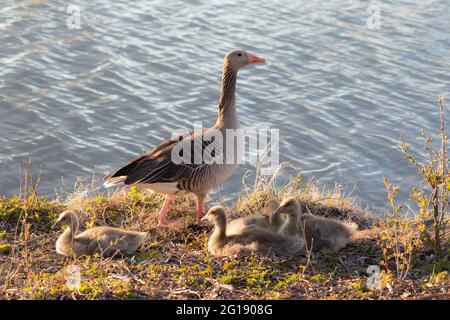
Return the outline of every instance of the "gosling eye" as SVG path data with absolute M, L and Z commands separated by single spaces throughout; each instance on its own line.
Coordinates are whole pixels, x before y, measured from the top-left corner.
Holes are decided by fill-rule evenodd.
M 237 54 L 240 58 L 242 55 L 242 53 L 240 52 Z

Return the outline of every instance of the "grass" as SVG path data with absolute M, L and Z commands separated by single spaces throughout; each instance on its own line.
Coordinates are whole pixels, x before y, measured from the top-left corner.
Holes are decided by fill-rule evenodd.
M 230 216 L 241 216 L 261 212 L 264 201 L 270 198 L 281 198 L 287 195 L 295 195 L 301 202 L 303 207 L 315 214 L 335 217 L 358 224 L 360 231 L 352 243 L 336 255 L 324 251 L 311 257 L 305 256 L 286 259 L 275 259 L 259 256 L 250 256 L 243 258 L 215 258 L 209 255 L 206 248 L 210 228 L 197 228 L 192 224 L 195 220 L 195 203 L 192 197 L 181 197 L 175 201 L 172 211 L 172 216 L 183 216 L 185 223 L 179 230 L 159 229 L 153 212 L 162 204 L 162 197 L 149 191 L 123 188 L 108 196 L 85 189 L 83 198 L 69 195 L 64 203 L 44 197 L 33 195 L 32 203 L 22 197 L 0 198 L 0 268 L 3 272 L 0 276 L 0 298 L 5 299 L 375 299 L 434 297 L 443 297 L 448 294 L 448 271 L 423 270 L 424 262 L 429 256 L 426 250 L 418 250 L 412 262 L 413 266 L 408 278 L 400 279 L 382 272 L 385 283 L 380 289 L 374 290 L 367 288 L 367 266 L 380 265 L 383 258 L 382 248 L 377 244 L 377 237 L 381 234 L 375 230 L 378 222 L 371 213 L 358 208 L 352 198 L 344 195 L 340 186 L 329 191 L 318 188 L 316 183 L 303 181 L 299 175 L 277 190 L 273 180 L 258 179 L 256 187 L 242 193 L 234 208 L 230 208 Z M 97 257 L 66 258 L 57 255 L 54 249 L 54 243 L 60 231 L 50 231 L 50 226 L 60 212 L 67 208 L 79 212 L 86 227 L 105 224 L 136 230 L 148 230 L 151 234 L 135 257 L 108 259 Z M 70 287 L 68 269 L 74 267 L 79 270 L 81 282 L 79 287 Z

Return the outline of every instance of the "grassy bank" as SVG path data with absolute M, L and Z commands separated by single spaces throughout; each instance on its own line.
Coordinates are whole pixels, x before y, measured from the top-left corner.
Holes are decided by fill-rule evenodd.
M 200 228 L 193 225 L 195 205 L 193 197 L 178 198 L 172 209 L 172 216 L 182 216 L 187 223 L 178 230 L 159 229 L 153 212 L 158 209 L 163 200 L 161 196 L 132 188 L 119 190 L 108 196 L 87 190 L 82 197 L 68 196 L 63 203 L 28 192 L 27 197 L 0 198 L 0 299 L 12 299 L 232 299 L 340 299 L 449 298 L 449 279 L 447 270 L 433 268 L 433 251 L 422 245 L 414 246 L 414 253 L 411 259 L 407 276 L 403 278 L 397 277 L 392 261 L 387 261 L 380 240 L 387 235 L 380 231 L 380 223 L 373 214 L 357 207 L 352 199 L 344 195 L 338 187 L 329 192 L 319 188 L 312 182 L 303 182 L 298 176 L 284 186 L 276 190 L 272 181 L 260 181 L 254 189 L 244 192 L 229 213 L 231 217 L 260 213 L 265 200 L 269 198 L 282 198 L 287 195 L 295 195 L 301 202 L 305 211 L 324 216 L 331 216 L 358 224 L 359 230 L 352 242 L 337 255 L 327 252 L 287 259 L 272 259 L 267 257 L 253 256 L 242 258 L 214 258 L 207 253 L 206 244 L 211 228 Z M 150 235 L 140 252 L 135 257 L 108 259 L 97 257 L 83 257 L 75 260 L 58 256 L 54 249 L 54 243 L 60 231 L 49 230 L 60 211 L 70 209 L 80 212 L 85 227 L 104 224 L 136 230 L 148 230 Z M 367 270 L 370 265 L 380 266 L 379 287 L 372 288 Z M 80 271 L 81 285 L 77 288 L 71 287 L 67 282 L 69 270 L 74 270 L 74 265 Z

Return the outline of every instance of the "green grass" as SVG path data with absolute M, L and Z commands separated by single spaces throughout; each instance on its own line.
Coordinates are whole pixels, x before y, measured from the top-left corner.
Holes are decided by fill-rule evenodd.
M 297 176 L 291 182 L 278 189 L 273 188 L 272 181 L 263 181 L 254 189 L 244 192 L 234 208 L 230 209 L 229 216 L 241 216 L 260 213 L 265 200 L 272 198 L 280 199 L 287 195 L 294 195 L 314 214 L 337 217 L 342 220 L 356 222 L 364 233 L 337 255 L 324 251 L 308 259 L 307 255 L 285 259 L 278 259 L 253 255 L 242 258 L 216 258 L 209 255 L 206 245 L 211 228 L 195 229 L 188 224 L 195 222 L 195 200 L 191 197 L 180 197 L 175 200 L 171 213 L 175 217 L 183 217 L 184 224 L 179 230 L 169 230 L 158 228 L 154 212 L 162 203 L 162 196 L 134 188 L 120 190 L 108 196 L 94 192 L 82 198 L 69 195 L 63 203 L 43 197 L 34 196 L 28 200 L 18 197 L 0 198 L 0 298 L 5 299 L 257 299 L 339 299 L 398 298 L 409 291 L 413 297 L 435 294 L 442 294 L 443 282 L 448 281 L 448 273 L 428 272 L 418 267 L 414 269 L 409 278 L 401 281 L 392 277 L 388 280 L 394 291 L 390 290 L 386 286 L 375 292 L 366 289 L 367 278 L 366 269 L 369 264 L 380 264 L 383 254 L 376 240 L 378 233 L 372 227 L 378 222 L 371 213 L 358 208 L 352 199 L 344 195 L 341 188 L 328 191 L 319 188 L 312 182 L 304 182 Z M 78 211 L 86 227 L 106 223 L 110 225 L 134 230 L 149 231 L 150 235 L 136 256 L 117 259 L 107 259 L 99 257 L 82 257 L 75 260 L 56 255 L 54 243 L 61 231 L 54 231 L 49 228 L 60 212 L 67 209 Z M 68 266 L 76 266 L 80 269 L 81 283 L 78 289 L 69 288 L 66 283 Z M 427 254 L 418 254 L 414 265 L 422 266 Z M 421 287 L 417 283 L 428 283 Z

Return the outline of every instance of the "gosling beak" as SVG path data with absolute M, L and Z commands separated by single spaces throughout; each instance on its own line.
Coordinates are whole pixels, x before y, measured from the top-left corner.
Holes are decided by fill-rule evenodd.
M 281 206 L 282 207 L 278 207 L 274 212 L 273 210 L 272 215 L 277 215 L 281 214 L 283 209 L 285 208 Z
M 208 221 L 207 216 L 206 214 L 205 216 L 204 216 L 199 220 L 203 222 L 205 221 Z
M 247 54 L 248 58 L 248 63 L 251 64 L 257 64 L 264 63 L 265 61 L 265 59 L 261 57 L 259 57 L 255 55 L 249 53 Z
M 52 223 L 51 229 L 53 230 L 57 228 L 59 224 L 58 222 L 60 221 L 58 221 L 56 222 L 53 224 Z

